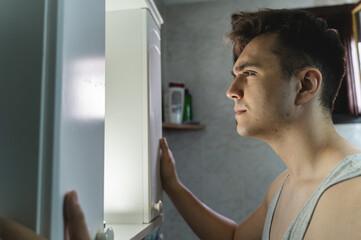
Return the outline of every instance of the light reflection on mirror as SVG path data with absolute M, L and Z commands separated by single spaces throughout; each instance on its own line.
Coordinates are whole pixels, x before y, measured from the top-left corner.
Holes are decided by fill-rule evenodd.
M 74 96 L 73 102 L 72 117 L 79 119 L 87 119 L 100 120 L 104 118 L 105 112 L 105 78 L 104 74 L 105 70 L 105 61 L 104 57 L 95 57 L 93 58 L 80 59 L 73 63 L 72 82 L 74 85 L 73 91 L 76 91 L 71 95 Z

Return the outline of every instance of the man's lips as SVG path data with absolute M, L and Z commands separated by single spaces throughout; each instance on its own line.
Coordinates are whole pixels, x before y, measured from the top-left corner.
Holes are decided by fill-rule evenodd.
M 234 109 L 235 113 L 241 113 L 246 112 L 246 109 Z
M 236 116 L 244 113 L 248 110 L 245 109 L 233 109 L 235 110 L 235 114 Z

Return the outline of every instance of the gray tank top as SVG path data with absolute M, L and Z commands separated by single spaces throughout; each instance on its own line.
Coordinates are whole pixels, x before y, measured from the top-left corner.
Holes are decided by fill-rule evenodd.
M 305 234 L 318 201 L 323 192 L 332 186 L 343 181 L 356 177 L 361 176 L 361 154 L 357 154 L 348 156 L 337 164 L 321 183 L 316 190 L 308 200 L 292 222 L 285 234 L 282 240 L 302 240 Z M 269 240 L 270 229 L 272 220 L 274 213 L 283 185 L 282 185 L 271 202 L 269 206 L 265 222 L 263 231 L 262 240 Z

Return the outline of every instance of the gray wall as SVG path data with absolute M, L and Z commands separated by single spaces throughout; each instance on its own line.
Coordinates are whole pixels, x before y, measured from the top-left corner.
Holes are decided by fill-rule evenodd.
M 246 217 L 257 207 L 262 200 L 271 182 L 286 167 L 283 163 L 268 145 L 259 140 L 240 137 L 236 132 L 236 123 L 233 110 L 233 101 L 227 99 L 225 93 L 233 79 L 230 73 L 232 66 L 232 54 L 230 46 L 225 46 L 223 41 L 224 35 L 230 29 L 229 22 L 231 14 L 239 10 L 247 10 L 252 11 L 262 7 L 275 8 L 298 8 L 348 3 L 356 1 L 310 1 L 285 1 L 281 0 L 267 1 L 254 0 L 244 1 L 220 1 L 202 2 L 190 4 L 178 4 L 164 5 L 163 17 L 166 22 L 162 27 L 163 60 L 162 65 L 164 90 L 170 81 L 184 82 L 193 96 L 194 112 L 194 118 L 207 126 L 204 131 L 186 131 L 164 130 L 163 134 L 167 139 L 175 158 L 179 176 L 183 182 L 192 192 L 209 206 L 224 215 L 238 222 L 242 221 Z M 165 219 L 162 229 L 166 239 L 197 239 L 173 206 L 168 197 L 164 193 Z M 340 132 L 347 128 L 346 134 L 354 131 L 352 125 L 339 127 Z M 358 126 L 357 131 L 361 133 L 360 125 L 353 125 Z

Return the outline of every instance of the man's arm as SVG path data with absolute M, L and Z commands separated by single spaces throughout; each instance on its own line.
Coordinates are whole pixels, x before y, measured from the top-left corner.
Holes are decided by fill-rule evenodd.
M 169 188 L 165 188 L 168 195 L 179 212 L 188 224 L 197 235 L 201 239 L 205 239 L 209 240 L 216 239 L 233 239 L 234 234 L 237 224 L 234 222 L 222 216 L 209 208 L 199 200 L 185 187 L 179 182 L 179 185 Z
M 165 191 L 172 201 L 174 205 L 191 228 L 197 235 L 201 239 L 205 239 L 210 240 L 214 239 L 218 240 L 220 239 L 224 240 L 243 239 L 249 240 L 256 239 L 261 239 L 264 222 L 267 214 L 268 203 L 277 190 L 280 184 L 278 179 L 282 179 L 282 174 L 277 178 L 271 186 L 264 201 L 260 205 L 254 212 L 254 213 L 239 225 L 233 221 L 217 213 L 209 208 L 194 196 L 179 180 L 176 172 L 174 159 L 171 152 L 168 147 L 166 140 L 162 137 L 160 144 L 162 152 L 161 163 L 162 182 Z

